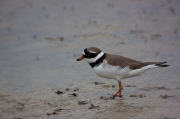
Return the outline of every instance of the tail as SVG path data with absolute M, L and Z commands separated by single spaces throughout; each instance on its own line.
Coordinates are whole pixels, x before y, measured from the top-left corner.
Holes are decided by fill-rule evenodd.
M 164 64 L 168 62 L 146 62 L 142 64 L 146 65 L 145 66 L 153 64 L 155 64 L 155 66 L 162 67 L 168 67 L 170 65 Z
M 168 62 L 159 62 L 161 63 L 156 63 L 155 66 L 164 67 L 168 67 L 170 65 L 164 64 Z

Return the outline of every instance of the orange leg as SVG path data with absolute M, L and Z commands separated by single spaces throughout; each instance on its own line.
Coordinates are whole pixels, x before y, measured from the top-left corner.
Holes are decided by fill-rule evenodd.
M 123 90 L 123 86 L 121 82 L 120 80 L 119 85 L 119 89 L 113 97 L 114 100 L 116 96 L 122 97 L 121 92 Z

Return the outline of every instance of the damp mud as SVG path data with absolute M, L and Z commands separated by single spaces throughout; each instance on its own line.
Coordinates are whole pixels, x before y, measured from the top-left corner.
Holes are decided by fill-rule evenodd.
M 58 119 L 107 119 L 111 118 L 116 119 L 180 119 L 180 53 L 180 2 L 176 0 L 107 0 L 40 0 L 36 1 L 26 0 L 9 1 L 5 0 L 1 0 L 0 3 L 0 95 L 0 119 Z M 83 50 L 91 45 L 99 48 L 104 52 L 121 55 L 137 60 L 144 61 L 159 62 L 167 61 L 168 67 L 150 69 L 141 76 L 122 80 L 124 87 L 122 94 L 122 98 L 116 97 L 115 101 L 111 97 L 118 89 L 118 83 L 114 80 L 104 79 L 96 75 L 86 61 L 77 62 L 76 59 L 81 55 Z

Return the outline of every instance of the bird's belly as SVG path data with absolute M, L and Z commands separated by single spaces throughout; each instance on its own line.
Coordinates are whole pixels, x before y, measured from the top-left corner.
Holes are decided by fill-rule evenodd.
M 105 78 L 111 79 L 115 79 L 116 78 L 114 74 L 116 73 L 114 72 L 109 70 L 103 69 L 93 68 L 95 73 L 99 76 Z
M 98 67 L 94 67 L 93 69 L 96 74 L 101 77 L 111 79 L 115 79 L 119 80 L 130 76 L 128 76 L 130 69 L 128 67 L 124 68 L 122 68 L 115 66 L 105 65 L 107 66 L 99 65 Z

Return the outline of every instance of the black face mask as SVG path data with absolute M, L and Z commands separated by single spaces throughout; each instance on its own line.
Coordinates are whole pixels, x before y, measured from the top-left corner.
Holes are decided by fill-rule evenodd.
M 99 53 L 91 53 L 87 51 L 87 48 L 85 49 L 84 50 L 85 55 L 83 55 L 84 58 L 88 58 L 88 59 L 96 57 L 98 54 Z

